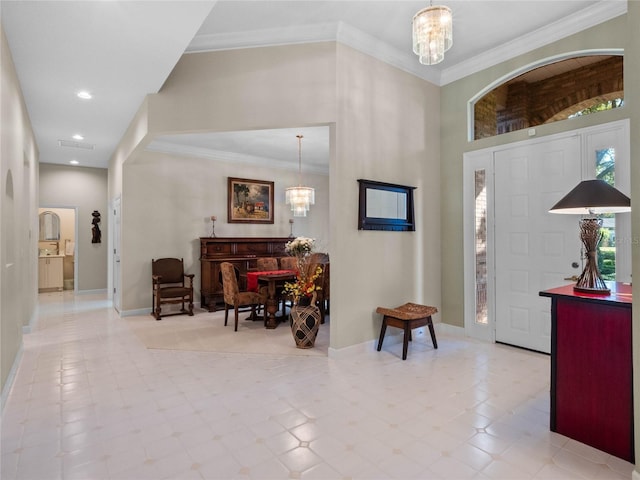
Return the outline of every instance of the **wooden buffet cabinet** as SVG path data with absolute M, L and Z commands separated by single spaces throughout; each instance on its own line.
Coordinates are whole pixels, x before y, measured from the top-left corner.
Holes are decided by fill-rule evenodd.
M 239 286 L 241 290 L 246 289 L 246 272 L 256 268 L 256 259 L 262 257 L 281 257 L 286 256 L 285 245 L 292 238 L 264 237 L 240 237 L 232 238 L 200 237 L 201 288 L 201 307 L 215 312 L 217 306 L 223 306 L 223 298 L 222 279 L 219 266 L 223 262 L 229 262 L 235 265 L 240 273 Z
M 611 289 L 611 295 L 598 295 L 574 292 L 572 284 L 540 292 L 540 296 L 551 297 L 551 396 L 550 429 L 561 434 L 633 463 L 634 459 L 632 344 L 632 290 L 630 285 L 617 282 L 606 282 Z

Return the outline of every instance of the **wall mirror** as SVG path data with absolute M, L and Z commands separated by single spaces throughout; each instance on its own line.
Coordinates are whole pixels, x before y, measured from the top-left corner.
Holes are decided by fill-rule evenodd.
M 60 217 L 55 213 L 50 211 L 46 211 L 39 214 L 39 241 L 60 241 Z
M 359 201 L 358 230 L 365 230 L 410 231 L 415 231 L 414 208 L 413 191 L 415 187 L 386 183 L 363 179 L 359 179 Z

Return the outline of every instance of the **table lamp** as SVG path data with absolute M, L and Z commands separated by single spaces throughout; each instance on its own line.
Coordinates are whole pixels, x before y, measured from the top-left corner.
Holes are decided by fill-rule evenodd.
M 583 271 L 574 287 L 574 291 L 585 293 L 609 295 L 610 291 L 600 274 L 597 262 L 597 248 L 602 236 L 600 229 L 602 225 L 602 219 L 595 216 L 599 214 L 610 213 L 621 213 L 631 211 L 630 198 L 618 190 L 601 180 L 586 180 L 581 182 L 550 209 L 549 213 L 591 215 L 580 220 L 580 238 L 584 246 L 586 262 Z

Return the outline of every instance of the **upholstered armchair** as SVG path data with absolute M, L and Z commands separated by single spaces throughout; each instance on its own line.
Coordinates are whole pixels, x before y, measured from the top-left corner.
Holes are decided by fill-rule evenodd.
M 152 259 L 152 314 L 158 321 L 163 316 L 186 314 L 193 317 L 193 282 L 194 274 L 184 274 L 184 268 L 183 259 L 171 258 L 161 258 L 156 260 Z M 181 309 L 179 312 L 162 315 L 161 308 L 162 304 L 181 304 Z M 185 309 L 185 302 L 189 308 Z
M 224 324 L 226 327 L 228 320 L 228 315 L 229 307 L 233 307 L 235 316 L 234 327 L 234 331 L 238 330 L 239 307 L 251 306 L 252 317 L 256 315 L 256 308 L 266 302 L 266 295 L 262 289 L 260 293 L 249 291 L 240 291 L 239 288 L 236 273 L 236 269 L 232 263 L 226 262 L 222 262 L 220 265 L 222 276 L 223 290 L 223 294 L 225 306 L 225 320 Z

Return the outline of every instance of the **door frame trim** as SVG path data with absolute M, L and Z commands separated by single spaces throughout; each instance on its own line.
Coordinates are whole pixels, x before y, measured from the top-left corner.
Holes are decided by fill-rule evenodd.
M 630 168 L 629 150 L 630 134 L 630 122 L 628 118 L 578 129 L 466 152 L 463 153 L 463 259 L 464 323 L 465 335 L 476 339 L 495 343 L 495 294 L 495 254 L 494 227 L 495 223 L 494 212 L 494 163 L 495 153 L 505 150 L 552 141 L 577 135 L 580 136 L 582 163 L 582 179 L 587 178 L 592 175 L 586 166 L 587 144 L 589 134 L 621 128 L 626 134 L 626 143 L 623 147 L 622 162 L 620 167 L 623 174 L 620 184 L 615 183 L 629 196 Z M 479 169 L 485 169 L 487 182 L 487 291 L 488 323 L 481 326 L 475 322 L 475 234 L 474 218 L 475 206 L 474 202 L 475 192 L 474 172 Z M 630 258 L 630 245 L 623 244 L 623 258 Z

